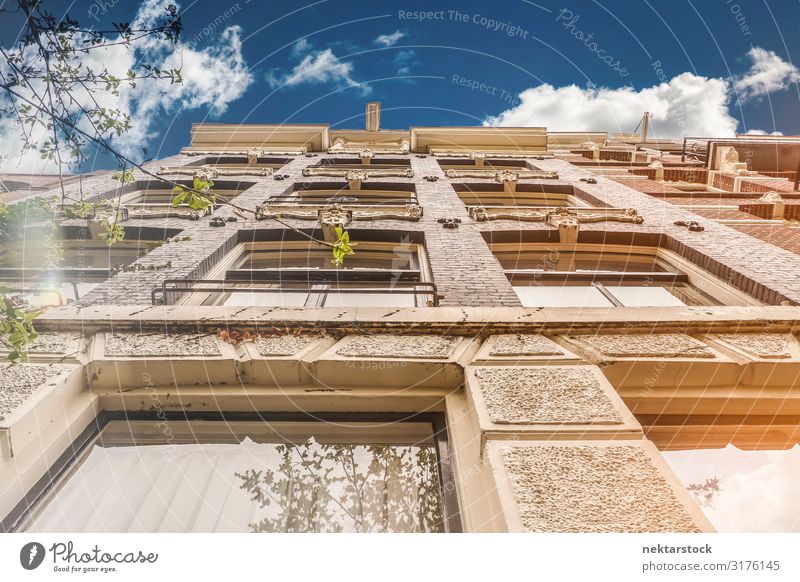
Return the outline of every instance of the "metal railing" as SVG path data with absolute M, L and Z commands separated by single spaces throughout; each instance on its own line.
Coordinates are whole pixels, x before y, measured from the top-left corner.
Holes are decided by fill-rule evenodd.
M 210 294 L 219 293 L 244 292 L 253 293 L 303 293 L 323 295 L 332 294 L 369 294 L 426 296 L 431 298 L 432 306 L 437 307 L 442 296 L 438 294 L 438 287 L 432 282 L 410 281 L 392 281 L 388 286 L 370 287 L 339 287 L 334 283 L 324 289 L 311 285 L 302 286 L 272 287 L 243 286 L 243 281 L 238 281 L 211 279 L 169 279 L 162 282 L 161 286 L 151 290 L 151 300 L 154 305 L 171 305 L 180 296 L 187 293 L 206 293 Z

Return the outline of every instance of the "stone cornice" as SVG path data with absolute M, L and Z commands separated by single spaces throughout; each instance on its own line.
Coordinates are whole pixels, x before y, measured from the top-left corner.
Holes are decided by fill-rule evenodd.
M 480 335 L 494 333 L 566 333 L 577 334 L 598 332 L 611 333 L 781 333 L 800 330 L 800 307 L 782 306 L 739 307 L 723 306 L 644 308 L 582 308 L 462 307 L 337 309 L 333 308 L 274 308 L 207 306 L 96 305 L 82 306 L 66 305 L 48 311 L 36 320 L 38 330 L 162 330 L 168 327 L 174 330 L 215 330 L 232 326 L 236 328 L 327 330 L 331 332 L 376 333 L 418 333 L 435 332 L 456 335 Z

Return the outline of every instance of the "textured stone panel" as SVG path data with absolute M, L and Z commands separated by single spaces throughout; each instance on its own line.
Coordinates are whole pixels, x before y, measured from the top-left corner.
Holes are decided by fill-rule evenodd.
M 105 339 L 105 356 L 159 357 L 174 356 L 221 356 L 220 348 L 214 335 L 189 334 L 177 335 L 153 334 L 108 334 Z
M 16 365 L 6 365 L 0 366 L 0 420 L 4 420 L 6 416 L 12 412 L 21 405 L 42 385 L 47 381 L 48 377 L 54 373 L 49 365 L 41 364 L 20 364 Z
M 305 336 L 284 335 L 280 336 L 270 336 L 258 337 L 255 341 L 256 348 L 261 356 L 291 356 L 299 352 L 317 339 L 315 336 Z
M 582 445 L 550 445 L 530 447 L 508 447 L 503 450 L 503 461 L 509 476 L 523 527 L 532 532 L 696 532 L 700 530 L 651 459 L 641 447 L 629 445 L 600 446 Z
M 491 356 L 562 356 L 566 353 L 556 343 L 544 336 L 533 334 L 506 334 L 502 335 L 498 335 L 491 348 L 490 353 Z
M 621 415 L 604 390 L 597 376 L 588 368 L 571 367 L 503 368 L 483 368 L 476 370 L 482 395 L 492 422 L 499 424 L 616 424 L 624 422 Z
M 715 354 L 704 344 L 688 335 L 680 334 L 609 334 L 603 335 L 579 336 L 575 338 L 584 342 L 603 354 L 612 357 L 648 357 L 691 358 L 714 358 Z
M 761 358 L 789 358 L 793 355 L 789 347 L 795 343 L 795 339 L 790 334 L 764 333 L 758 334 L 722 334 L 718 335 L 719 338 L 729 344 L 753 356 Z
M 417 358 L 446 359 L 452 355 L 461 338 L 450 336 L 420 336 L 398 335 L 372 335 L 370 336 L 358 336 L 349 341 L 339 348 L 336 353 L 341 356 L 386 358 L 390 357 Z
M 28 345 L 28 349 L 29 353 L 65 353 L 68 348 L 70 342 L 74 336 L 68 333 L 48 332 L 44 332 L 39 334 L 38 338 L 33 342 Z

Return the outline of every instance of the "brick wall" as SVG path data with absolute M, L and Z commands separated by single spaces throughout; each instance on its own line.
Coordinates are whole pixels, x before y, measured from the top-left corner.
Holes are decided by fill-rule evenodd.
M 646 244 L 659 244 L 688 258 L 703 268 L 768 303 L 777 303 L 785 297 L 800 302 L 800 257 L 767 244 L 743 231 L 716 224 L 710 219 L 677 207 L 659 198 L 658 194 L 681 192 L 670 186 L 643 179 L 595 176 L 588 170 L 558 159 L 528 160 L 535 167 L 559 172 L 560 180 L 540 183 L 574 184 L 577 196 L 599 206 L 635 208 L 646 220 L 640 225 L 612 222 L 581 225 L 581 240 L 603 241 L 607 237 L 625 237 Z M 544 240 L 555 236 L 555 229 L 545 224 L 504 220 L 477 223 L 472 221 L 452 186 L 453 182 L 493 182 L 485 179 L 447 179 L 434 156 L 421 157 L 411 154 L 410 161 L 415 174 L 412 179 L 396 178 L 371 179 L 371 182 L 413 182 L 425 214 L 419 223 L 395 220 L 365 221 L 355 223 L 350 227 L 368 238 L 370 232 L 382 235 L 389 231 L 400 237 L 404 231 L 423 235 L 433 278 L 444 298 L 441 305 L 520 305 L 517 297 L 484 239 L 494 233 L 539 232 Z M 179 220 L 168 223 L 182 229 L 181 236 L 189 239 L 166 244 L 152 251 L 138 262 L 143 265 L 172 264 L 169 268 L 118 274 L 84 299 L 84 303 L 150 304 L 152 290 L 168 279 L 201 277 L 238 242 L 238 231 L 260 229 L 285 230 L 279 223 L 239 218 L 221 228 L 210 227 L 207 217 L 197 222 Z M 279 182 L 271 176 L 245 178 L 254 185 L 235 199 L 237 205 L 251 210 L 272 194 L 282 193 L 295 182 L 327 182 L 344 180 L 328 177 L 302 177 L 303 168 L 331 155 L 321 154 L 312 157 L 298 156 L 278 172 L 290 176 Z M 699 220 L 707 229 L 696 234 L 674 224 L 677 220 Z M 197 161 L 197 157 L 178 155 L 154 165 L 181 165 Z M 458 229 L 446 230 L 436 220 L 440 218 L 458 218 L 462 221 Z M 291 219 L 290 224 L 301 229 L 313 229 L 316 223 Z M 99 183 L 110 196 L 114 191 L 107 177 L 98 177 Z M 214 216 L 235 216 L 232 208 L 222 206 Z M 596 177 L 598 184 L 587 184 L 580 179 Z M 425 181 L 424 176 L 437 176 L 439 181 Z M 638 190 L 647 187 L 647 194 Z

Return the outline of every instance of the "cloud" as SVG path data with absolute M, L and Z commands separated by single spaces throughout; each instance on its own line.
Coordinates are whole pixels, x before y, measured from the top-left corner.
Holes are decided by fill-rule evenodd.
M 127 70 L 142 62 L 164 69 L 182 68 L 183 84 L 171 84 L 167 81 L 147 79 L 138 81 L 136 87 L 131 87 L 126 83 L 120 84 L 120 94 L 116 96 L 100 91 L 93 96 L 102 106 L 130 114 L 132 127 L 126 134 L 114 141 L 114 146 L 128 156 L 136 160 L 142 159 L 142 147 L 147 147 L 163 130 L 163 116 L 187 109 L 207 108 L 211 116 L 223 113 L 231 103 L 240 98 L 252 83 L 253 79 L 242 54 L 241 27 L 231 25 L 216 35 L 214 43 L 200 50 L 183 43 L 174 44 L 152 37 L 147 37 L 137 42 L 133 50 L 122 45 L 92 50 L 84 57 L 83 62 L 97 72 L 104 69 L 123 78 Z M 20 128 L 14 119 L 0 119 L 0 169 L 10 172 L 29 172 L 56 171 L 55 164 L 41 160 L 37 151 L 29 151 L 19 155 L 22 145 Z M 159 0 L 149 0 L 141 5 L 132 24 L 133 29 L 148 27 L 163 14 L 163 3 Z M 78 100 L 85 106 L 90 103 L 91 95 L 76 93 Z M 76 44 L 80 45 L 82 38 L 75 38 Z M 33 136 L 43 138 L 43 133 Z
M 397 67 L 397 75 L 407 75 L 411 73 L 411 66 L 419 64 L 416 60 L 416 52 L 412 50 L 399 50 L 394 58 L 394 63 Z
M 691 134 L 695 135 L 734 136 L 738 121 L 731 116 L 727 106 L 729 100 L 728 85 L 724 80 L 698 76 L 691 73 L 683 73 L 664 83 L 636 91 L 630 87 L 585 89 L 574 85 L 559 87 L 545 84 L 523 91 L 519 96 L 519 104 L 487 119 L 483 125 L 500 126 L 544 126 L 553 131 L 591 131 L 632 132 L 638 124 L 644 111 L 652 112 L 651 133 L 654 137 L 671 137 Z
M 774 92 L 785 90 L 792 83 L 797 83 L 800 79 L 800 73 L 794 65 L 781 59 L 775 52 L 758 47 L 752 47 L 747 55 L 751 61 L 751 66 L 748 72 L 734 79 L 733 86 L 739 99 L 745 101 Z
M 583 88 L 573 85 L 558 87 L 546 84 L 524 90 L 519 96 L 519 103 L 495 116 L 488 117 L 483 125 L 498 126 L 544 126 L 553 131 L 591 131 L 632 132 L 638 124 L 645 110 L 652 114 L 650 135 L 657 138 L 672 138 L 690 135 L 729 137 L 736 133 L 738 122 L 730 113 L 729 106 L 736 93 L 741 100 L 785 89 L 799 78 L 797 69 L 772 52 L 755 46 L 747 53 L 752 62 L 751 69 L 731 82 L 725 79 L 703 77 L 687 72 L 680 74 L 665 82 L 638 90 L 629 87 L 611 88 Z
M 779 131 L 773 131 L 769 132 L 765 130 L 757 129 L 751 129 L 746 132 L 746 135 L 767 136 L 765 135 L 778 136 L 783 136 L 784 134 Z
M 362 84 L 355 80 L 353 76 L 354 63 L 340 61 L 330 48 L 319 51 L 311 51 L 311 45 L 302 39 L 294 45 L 292 52 L 294 56 L 302 56 L 302 60 L 288 72 L 282 75 L 277 74 L 274 69 L 267 73 L 266 79 L 270 86 L 274 88 L 287 86 L 292 87 L 304 84 L 318 84 L 333 83 L 339 86 L 352 87 L 358 87 L 364 95 L 371 93 L 371 87 Z
M 392 46 L 406 35 L 398 30 L 393 33 L 381 35 L 374 39 L 374 44 L 381 46 L 388 47 Z

